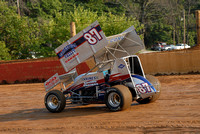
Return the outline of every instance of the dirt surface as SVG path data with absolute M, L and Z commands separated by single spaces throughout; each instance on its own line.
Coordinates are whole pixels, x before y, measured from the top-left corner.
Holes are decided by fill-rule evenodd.
M 190 133 L 195 134 L 200 133 L 200 75 L 182 75 L 178 76 L 156 76 L 161 81 L 162 87 L 162 93 L 159 99 L 153 103 L 140 105 L 134 101 L 131 108 L 125 111 L 115 112 L 110 112 L 103 104 L 82 106 L 74 105 L 66 106 L 65 110 L 61 113 L 49 113 L 44 106 L 44 98 L 45 92 L 42 83 L 32 84 L 1 85 L 0 86 L 0 133 L 28 133 L 26 134 L 35 133 L 87 133 L 87 134 L 94 133 L 102 133 L 106 134 L 115 133 L 153 133 L 151 134 L 160 133 L 183 133 L 187 134 Z

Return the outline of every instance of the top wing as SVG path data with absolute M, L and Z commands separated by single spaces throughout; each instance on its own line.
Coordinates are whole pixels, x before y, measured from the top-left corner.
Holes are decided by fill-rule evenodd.
M 134 27 L 132 26 L 120 34 L 119 34 L 113 36 L 107 37 L 108 43 L 108 45 L 104 47 L 106 48 L 100 50 L 100 51 L 95 54 L 95 58 L 96 62 L 101 62 L 106 60 L 110 60 L 112 59 L 124 57 L 129 55 L 133 55 L 139 51 L 143 49 L 145 49 L 145 47 L 142 41 L 139 36 L 136 32 Z
M 68 72 L 76 66 L 82 62 L 86 60 L 100 50 L 105 47 L 108 43 L 106 38 L 98 22 L 96 21 L 89 26 L 67 41 L 57 48 L 56 47 L 55 51 L 60 61 L 66 72 Z

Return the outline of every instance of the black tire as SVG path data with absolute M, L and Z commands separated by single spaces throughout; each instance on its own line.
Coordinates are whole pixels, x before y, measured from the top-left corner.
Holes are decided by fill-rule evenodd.
M 121 85 L 118 85 L 114 86 L 108 89 L 105 96 L 105 103 L 107 107 L 108 107 L 110 111 L 117 111 L 124 110 L 130 107 L 132 102 L 132 95 L 130 91 L 127 86 Z
M 58 113 L 62 111 L 63 111 L 63 108 L 64 110 L 66 104 L 66 100 L 65 97 L 61 91 L 57 90 L 52 90 L 46 94 L 45 99 L 45 105 L 48 110 L 49 111 L 53 113 Z
M 158 79 L 155 77 L 151 75 L 146 75 L 146 79 L 152 84 L 157 91 L 157 93 L 152 96 L 148 98 L 143 99 L 141 100 L 142 99 L 136 100 L 136 101 L 141 104 L 145 104 L 150 103 L 155 101 L 159 98 L 161 91 L 161 85 Z

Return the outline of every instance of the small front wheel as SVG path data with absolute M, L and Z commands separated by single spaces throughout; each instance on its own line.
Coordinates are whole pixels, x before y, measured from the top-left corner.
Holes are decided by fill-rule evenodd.
M 107 92 L 105 96 L 105 101 L 106 105 L 110 110 L 111 111 L 117 111 L 124 110 L 130 107 L 132 102 L 132 95 L 130 91 L 126 86 L 122 85 L 117 85 L 115 86 L 114 86 L 107 90 Z
M 48 92 L 45 97 L 45 105 L 48 110 L 49 111 L 53 113 L 57 113 L 62 111 L 65 107 L 66 103 L 65 97 L 61 91 L 57 90 L 53 90 L 49 92 Z

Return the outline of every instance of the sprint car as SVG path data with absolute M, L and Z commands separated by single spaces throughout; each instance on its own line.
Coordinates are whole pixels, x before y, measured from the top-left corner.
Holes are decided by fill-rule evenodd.
M 105 36 L 98 22 L 96 21 L 72 38 L 54 50 L 60 60 L 60 61 L 66 72 L 65 74 L 60 75 L 57 73 L 47 80 L 44 84 L 47 93 L 46 94 L 44 100 L 46 108 L 51 112 L 55 113 L 63 111 L 66 105 L 66 101 L 71 102 L 67 104 L 105 104 L 110 111 L 117 111 L 124 110 L 130 107 L 133 101 L 136 101 L 141 104 L 153 102 L 158 99 L 161 92 L 161 86 L 159 81 L 153 76 L 149 75 L 145 75 L 139 57 L 135 53 L 145 48 L 143 43 L 137 34 L 133 26 L 129 28 L 120 34 L 108 37 Z M 75 67 L 92 56 L 95 61 L 94 67 L 79 75 Z M 53 89 L 59 85 L 59 89 Z

